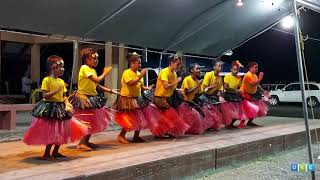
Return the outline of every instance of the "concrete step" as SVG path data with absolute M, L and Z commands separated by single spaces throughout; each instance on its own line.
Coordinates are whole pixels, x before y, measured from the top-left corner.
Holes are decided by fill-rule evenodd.
M 101 147 L 95 151 L 87 152 L 81 152 L 74 149 L 74 144 L 65 145 L 61 152 L 69 157 L 63 160 L 49 161 L 44 161 L 37 159 L 42 155 L 44 147 L 38 147 L 26 146 L 20 141 L 4 143 L 0 143 L 0 179 L 101 179 L 178 179 L 198 173 L 203 170 L 220 168 L 229 165 L 235 165 L 240 162 L 251 160 L 268 155 L 306 145 L 305 129 L 303 119 L 293 118 L 268 117 L 257 121 L 258 124 L 264 124 L 264 127 L 229 130 L 224 129 L 217 132 L 207 132 L 202 135 L 186 135 L 180 138 L 172 140 L 164 139 L 154 139 L 146 130 L 142 134 L 147 141 L 146 143 L 124 145 L 114 141 L 118 131 L 107 132 L 96 135 L 92 141 L 101 145 Z M 315 139 L 315 133 L 320 134 L 320 125 L 318 120 L 309 122 L 313 137 Z

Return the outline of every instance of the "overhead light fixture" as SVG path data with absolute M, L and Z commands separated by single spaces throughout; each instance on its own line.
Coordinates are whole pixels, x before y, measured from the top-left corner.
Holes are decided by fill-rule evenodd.
M 244 4 L 242 0 L 237 0 L 237 1 L 236 5 L 239 6 L 243 6 L 243 4 Z
M 287 16 L 281 20 L 282 27 L 286 29 L 290 29 L 294 24 L 294 20 L 292 16 L 290 15 Z
M 233 51 L 231 50 L 229 50 L 225 52 L 224 51 L 223 55 L 228 56 L 232 56 L 233 55 Z

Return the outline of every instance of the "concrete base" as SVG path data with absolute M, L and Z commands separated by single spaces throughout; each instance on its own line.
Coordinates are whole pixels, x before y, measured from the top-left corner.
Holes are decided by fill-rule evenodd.
M 33 104 L 0 104 L 0 129 L 12 130 L 16 129 L 16 115 L 17 111 L 28 111 L 32 110 L 35 105 Z
M 221 130 L 217 132 L 207 132 L 202 135 L 187 135 L 178 139 L 172 140 L 164 139 L 155 139 L 147 132 L 143 132 L 143 136 L 148 142 L 140 144 L 134 144 L 124 145 L 114 141 L 118 131 L 98 134 L 91 140 L 102 145 L 98 150 L 89 152 L 80 152 L 74 149 L 74 145 L 65 145 L 61 152 L 68 156 L 68 159 L 52 161 L 43 161 L 38 159 L 43 152 L 43 147 L 32 147 L 24 145 L 22 142 L 12 142 L 0 144 L 0 179 L 93 179 L 115 179 L 119 180 L 126 179 L 178 179 L 198 173 L 204 170 L 215 169 L 264 156 L 302 146 L 306 144 L 303 119 L 269 117 L 257 121 L 258 124 L 264 124 L 264 127 L 229 130 Z M 315 129 L 320 130 L 320 125 L 310 120 L 310 128 L 313 129 L 312 136 L 315 137 Z M 127 135 L 132 138 L 132 133 Z

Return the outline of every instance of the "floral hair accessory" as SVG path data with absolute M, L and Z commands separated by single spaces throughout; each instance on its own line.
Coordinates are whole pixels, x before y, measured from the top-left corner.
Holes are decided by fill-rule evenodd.
M 238 66 L 243 68 L 244 67 L 240 62 L 239 60 L 236 60 L 236 63 Z
M 94 58 L 98 58 L 98 54 L 96 53 L 92 53 L 94 54 L 90 54 L 89 57 Z

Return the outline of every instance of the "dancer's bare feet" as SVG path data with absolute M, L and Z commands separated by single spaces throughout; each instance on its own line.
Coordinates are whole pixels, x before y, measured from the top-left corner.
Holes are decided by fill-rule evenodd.
M 49 155 L 44 154 L 40 159 L 42 160 L 51 161 L 54 159 Z
M 140 137 L 134 137 L 131 142 L 134 143 L 142 143 L 147 142 L 145 140 Z
M 58 158 L 65 158 L 66 156 L 60 153 L 56 153 L 51 155 L 53 156 L 51 157 Z
M 87 146 L 88 146 L 93 149 L 99 148 L 99 145 L 89 142 L 88 141 Z
M 90 147 L 84 144 L 78 144 L 76 148 L 77 150 L 84 151 L 91 151 L 94 150 Z
M 124 137 L 120 135 L 119 136 L 118 134 L 117 139 L 120 143 L 126 144 L 129 144 L 130 142 Z
M 247 125 L 247 126 L 256 127 L 261 127 L 261 126 L 256 124 L 252 122 L 248 122 Z
M 228 129 L 237 129 L 238 127 L 232 124 L 225 127 Z
M 245 120 L 241 120 L 238 126 L 237 127 L 241 129 L 244 128 Z

